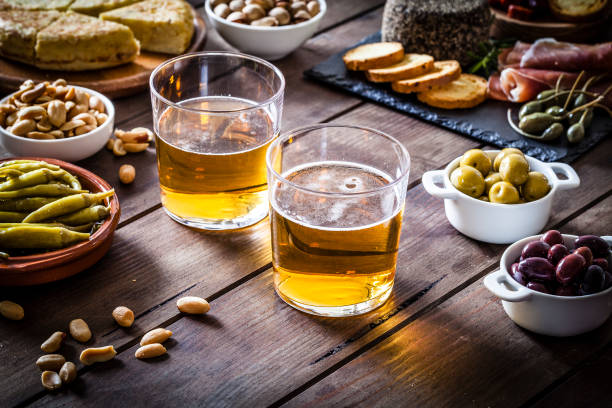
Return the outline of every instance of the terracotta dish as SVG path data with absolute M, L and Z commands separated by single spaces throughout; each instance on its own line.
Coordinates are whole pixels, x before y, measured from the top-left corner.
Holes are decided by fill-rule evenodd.
M 106 254 L 112 243 L 113 234 L 117 226 L 120 216 L 120 208 L 118 199 L 116 195 L 107 200 L 106 204 L 110 204 L 111 210 L 110 214 L 97 231 L 88 240 L 63 249 L 34 255 L 10 257 L 6 260 L 0 260 L 0 286 L 25 286 L 45 283 L 60 280 L 76 274 L 90 267 Z M 78 166 L 56 159 L 32 157 L 20 157 L 20 159 L 42 160 L 59 166 L 78 177 L 84 189 L 94 192 L 106 191 L 112 188 L 106 181 L 94 174 Z M 16 158 L 7 158 L 0 161 L 14 160 Z

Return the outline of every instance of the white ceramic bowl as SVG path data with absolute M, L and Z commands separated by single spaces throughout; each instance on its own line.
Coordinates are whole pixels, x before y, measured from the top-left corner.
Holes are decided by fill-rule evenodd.
M 32 139 L 13 135 L 0 126 L 0 142 L 7 151 L 16 156 L 24 156 L 49 157 L 71 162 L 82 160 L 94 154 L 104 147 L 111 135 L 113 130 L 115 115 L 115 109 L 110 99 L 100 93 L 90 89 L 77 86 L 73 86 L 77 89 L 80 89 L 90 94 L 96 96 L 102 100 L 105 106 L 108 119 L 103 124 L 92 131 L 81 135 L 62 139 L 44 140 Z M 11 95 L 9 95 L 0 102 L 3 103 L 7 101 Z
M 422 179 L 423 186 L 429 194 L 444 199 L 445 210 L 447 218 L 453 227 L 465 235 L 477 240 L 489 243 L 502 244 L 512 243 L 517 240 L 540 232 L 546 224 L 550 216 L 553 200 L 557 191 L 575 188 L 579 186 L 580 182 L 578 175 L 569 165 L 562 163 L 545 163 L 529 156 L 525 156 L 530 166 L 531 171 L 537 171 L 543 173 L 548 179 L 551 189 L 547 195 L 538 200 L 521 204 L 501 204 L 486 202 L 469 196 L 456 189 L 450 181 L 450 175 L 453 170 L 458 167 L 461 157 L 456 158 L 443 170 L 430 171 L 423 174 Z M 501 151 L 497 150 L 486 151 L 492 160 Z M 567 179 L 562 180 L 557 177 L 557 172 L 565 175 Z
M 484 284 L 487 289 L 502 300 L 503 307 L 508 316 L 518 325 L 528 330 L 541 334 L 560 337 L 576 335 L 590 331 L 602 325 L 612 313 L 612 287 L 598 293 L 582 296 L 559 296 L 547 294 L 533 290 L 521 285 L 512 278 L 509 272 L 512 264 L 519 258 L 523 247 L 529 242 L 539 239 L 543 235 L 538 235 L 522 239 L 508 247 L 503 254 L 500 263 L 500 270 L 487 275 L 484 279 Z M 568 249 L 573 249 L 576 236 L 563 234 L 563 238 Z M 602 237 L 611 244 L 612 237 Z
M 320 12 L 309 20 L 298 24 L 273 27 L 260 27 L 230 22 L 215 15 L 210 5 L 210 0 L 205 0 L 205 10 L 211 24 L 227 42 L 242 52 L 258 56 L 267 60 L 278 60 L 295 50 L 314 34 L 322 18 L 326 12 L 326 0 L 317 0 L 320 5 Z

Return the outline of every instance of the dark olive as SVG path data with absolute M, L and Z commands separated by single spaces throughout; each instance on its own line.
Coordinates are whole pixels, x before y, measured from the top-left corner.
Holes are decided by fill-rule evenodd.
M 593 235 L 585 235 L 577 238 L 574 243 L 575 247 L 578 248 L 582 246 L 588 247 L 591 251 L 595 259 L 596 258 L 607 258 L 609 254 L 610 249 L 608 243 L 600 237 Z
M 532 113 L 541 112 L 543 111 L 543 107 L 541 103 L 537 101 L 532 101 L 525 104 L 520 108 L 519 113 L 519 119 L 522 119 L 523 117 Z
M 608 272 L 609 271 L 604 271 L 605 279 L 604 290 L 609 288 L 612 287 L 612 273 Z
M 582 123 L 579 122 L 572 125 L 568 128 L 566 136 L 569 142 L 572 143 L 578 143 L 583 140 L 585 135 L 585 131 L 584 127 Z
M 541 258 L 529 258 L 519 262 L 519 265 L 517 269 L 520 272 L 529 280 L 550 281 L 554 281 L 555 272 L 555 268 L 547 259 Z
M 555 273 L 557 281 L 563 285 L 567 285 L 577 280 L 581 274 L 585 266 L 585 261 L 583 257 L 577 254 L 570 254 L 565 257 L 557 264 Z
M 605 273 L 603 269 L 596 265 L 590 265 L 586 271 L 583 281 L 581 285 L 581 289 L 584 294 L 590 294 L 599 292 L 603 290 L 606 284 L 606 277 Z
M 582 256 L 585 260 L 586 265 L 587 267 L 591 265 L 592 264 L 593 256 L 592 251 L 587 247 L 585 246 L 577 248 L 573 253 L 578 254 Z
M 548 108 L 547 108 L 545 112 L 546 113 L 555 116 L 560 116 L 566 113 L 565 109 L 559 106 L 552 106 Z
M 512 266 L 510 274 L 515 281 L 524 286 L 527 284 L 527 280 L 524 274 L 518 271 L 518 263 L 516 263 L 512 265 Z
M 557 119 L 551 115 L 546 113 L 536 112 L 538 113 L 532 113 L 525 116 L 519 121 L 519 128 L 525 132 L 533 134 L 540 134 L 553 123 L 557 121 Z
M 540 292 L 550 294 L 550 290 L 548 288 L 545 284 L 537 281 L 530 281 L 526 286 L 527 288 Z
M 558 296 L 577 296 L 578 292 L 577 288 L 573 285 L 570 285 L 566 286 L 557 286 L 554 294 Z
M 561 136 L 562 136 L 565 129 L 561 123 L 556 122 L 556 123 L 551 124 L 550 126 L 546 128 L 539 139 L 540 140 L 546 141 L 550 141 L 555 140 Z
M 544 234 L 540 239 L 545 242 L 549 245 L 552 246 L 556 244 L 564 244 L 564 241 L 562 236 L 560 232 L 556 230 L 550 230 L 545 233 Z
M 599 266 L 606 271 L 608 271 L 608 267 L 609 265 L 607 259 L 603 258 L 594 258 L 592 262 L 593 265 L 597 265 Z
M 548 253 L 550 246 L 545 242 L 539 240 L 537 241 L 533 241 L 526 244 L 523 248 L 521 254 L 521 260 L 537 257 L 538 258 L 542 258 L 547 259 Z
M 562 259 L 566 256 L 570 254 L 566 246 L 562 244 L 556 244 L 551 247 L 550 248 L 547 255 L 547 259 L 548 259 L 550 263 L 556 266 L 559 262 Z

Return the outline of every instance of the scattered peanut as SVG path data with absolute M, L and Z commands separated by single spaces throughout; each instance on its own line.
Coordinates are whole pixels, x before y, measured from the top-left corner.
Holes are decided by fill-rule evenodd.
M 133 325 L 134 319 L 134 315 L 133 311 L 128 308 L 124 306 L 118 306 L 113 310 L 112 315 L 114 319 L 120 326 L 125 327 L 129 327 Z
M 157 357 L 162 355 L 166 353 L 166 348 L 162 344 L 156 343 L 151 343 L 153 344 L 148 344 L 137 349 L 135 353 L 135 357 L 139 359 L 144 359 Z
M 63 384 L 68 384 L 72 382 L 76 379 L 77 375 L 77 371 L 76 366 L 74 363 L 68 361 L 68 362 L 64 363 L 59 372 L 59 376 Z
M 41 382 L 44 388 L 50 391 L 58 390 L 62 385 L 62 381 L 60 377 L 56 372 L 52 371 L 44 371 L 41 375 Z
M 66 361 L 63 355 L 57 354 L 49 354 L 39 357 L 36 364 L 41 371 L 51 371 L 58 372 Z
M 113 150 L 114 144 L 116 139 L 110 137 L 106 144 L 106 148 L 111 151 Z
M 116 156 L 122 156 L 126 155 L 127 152 L 125 150 L 123 146 L 123 143 L 121 139 L 116 139 L 113 146 L 113 154 Z
M 123 147 L 127 153 L 136 153 L 144 151 L 148 148 L 149 144 L 147 143 L 123 143 Z
M 173 332 L 162 328 L 156 328 L 146 333 L 142 338 L 139 345 L 143 346 L 155 343 L 162 343 L 172 336 Z
M 210 310 L 210 306 L 208 302 L 204 299 L 199 297 L 193 296 L 181 297 L 183 298 L 178 299 L 177 304 L 178 309 L 183 313 L 192 314 L 205 314 Z
M 80 355 L 80 360 L 83 364 L 88 365 L 98 362 L 104 362 L 109 360 L 113 358 L 116 354 L 115 348 L 111 345 L 109 346 L 94 348 L 88 348 L 83 351 Z
M 119 177 L 120 181 L 124 184 L 130 184 L 134 181 L 135 177 L 135 170 L 134 166 L 127 164 L 123 164 L 119 169 Z
M 82 319 L 75 319 L 70 322 L 69 326 L 69 330 L 72 337 L 76 340 L 80 342 L 84 343 L 90 340 L 92 336 L 92 334 L 86 322 Z
M 24 317 L 24 310 L 19 304 L 9 301 L 2 301 L 0 304 L 0 314 L 6 318 L 12 320 L 22 320 Z
M 48 339 L 43 342 L 41 346 L 41 350 L 47 353 L 53 353 L 58 350 L 61 346 L 62 342 L 66 336 L 66 333 L 58 331 L 52 334 Z

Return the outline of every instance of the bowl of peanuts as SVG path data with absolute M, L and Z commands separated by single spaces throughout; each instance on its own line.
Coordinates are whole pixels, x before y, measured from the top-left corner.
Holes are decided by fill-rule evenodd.
M 269 60 L 277 60 L 284 57 L 299 47 L 315 33 L 321 20 L 326 12 L 326 0 L 205 0 L 205 11 L 211 24 L 228 43 L 242 52 L 254 55 Z
M 17 91 L 0 100 L 0 142 L 7 151 L 17 156 L 30 156 L 49 157 L 72 162 L 84 159 L 94 154 L 105 146 L 112 133 L 114 123 L 115 111 L 112 102 L 102 94 L 90 89 L 67 84 L 65 80 L 59 79 L 51 83 L 49 82 L 35 83 L 30 80 L 25 81 Z

